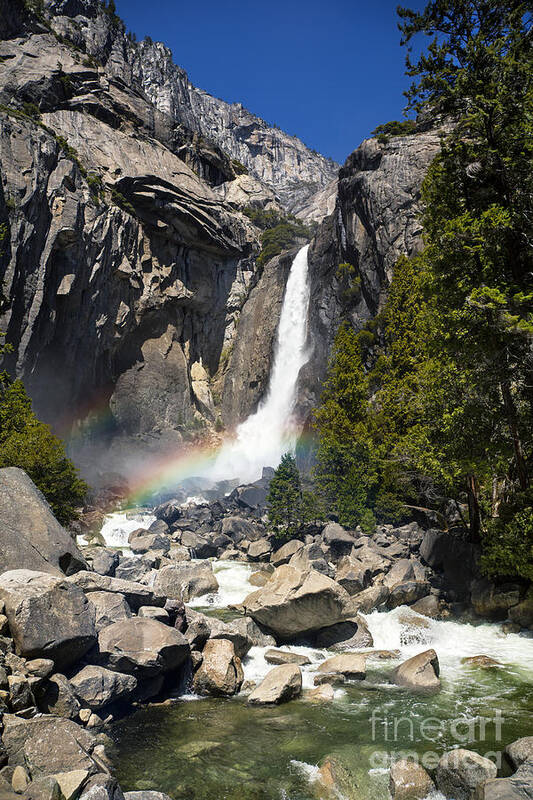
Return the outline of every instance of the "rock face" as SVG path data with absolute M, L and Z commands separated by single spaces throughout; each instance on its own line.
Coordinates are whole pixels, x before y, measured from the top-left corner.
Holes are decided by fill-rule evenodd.
M 95 619 L 94 610 L 81 590 L 64 579 L 44 573 L 25 570 L 13 570 L 0 575 L 0 600 L 4 601 L 6 614 L 18 654 L 30 659 L 37 658 L 51 658 L 59 671 L 77 661 L 96 643 Z
M 137 676 L 147 677 L 176 669 L 183 663 L 189 654 L 189 646 L 183 635 L 178 631 L 155 620 L 143 618 L 130 618 L 113 624 L 100 632 L 98 641 L 101 658 L 106 666 L 114 670 Z
M 249 595 L 243 602 L 246 613 L 281 639 L 289 639 L 306 632 L 313 631 L 341 620 L 349 615 L 350 597 L 342 587 L 326 576 L 314 570 L 303 572 L 289 565 L 283 565 L 274 572 L 272 577 L 264 587 Z
M 301 693 L 302 685 L 302 676 L 300 667 L 292 664 L 288 664 L 275 667 L 269 671 L 263 680 L 253 691 L 248 698 L 248 702 L 253 705 L 272 704 L 278 704 L 292 699 L 296 697 Z
M 24 569 L 41 571 L 59 575 L 63 572 L 68 575 L 86 567 L 86 562 L 71 537 L 57 521 L 44 497 L 25 472 L 16 468 L 0 468 L 0 573 L 13 569 Z
M 217 696 L 232 695 L 239 691 L 244 679 L 244 675 L 240 659 L 235 653 L 233 643 L 224 639 L 212 639 L 207 642 L 203 650 L 203 661 L 195 675 L 193 684 L 194 690 L 200 694 L 208 694 Z

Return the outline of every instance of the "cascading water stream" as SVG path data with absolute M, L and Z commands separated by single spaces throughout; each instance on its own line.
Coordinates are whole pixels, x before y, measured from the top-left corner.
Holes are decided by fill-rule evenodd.
M 293 261 L 287 283 L 277 332 L 273 363 L 268 389 L 256 412 L 247 418 L 237 429 L 235 439 L 223 448 L 207 476 L 215 481 L 236 478 L 244 482 L 258 480 L 264 466 L 277 466 L 283 454 L 293 449 L 298 435 L 293 420 L 298 374 L 309 358 L 306 342 L 310 290 L 308 280 L 307 245 L 300 250 Z

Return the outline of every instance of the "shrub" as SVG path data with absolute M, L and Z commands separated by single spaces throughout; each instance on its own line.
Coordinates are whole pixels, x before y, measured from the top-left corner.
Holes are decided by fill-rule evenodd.
M 482 537 L 483 554 L 481 560 L 482 571 L 489 577 L 521 577 L 533 581 L 533 493 L 530 491 L 516 496 L 513 501 L 500 508 L 500 518 L 490 520 Z
M 378 141 L 383 144 L 386 144 L 391 136 L 404 136 L 412 134 L 416 131 L 416 122 L 413 120 L 406 120 L 400 121 L 394 120 L 377 126 L 372 132 L 372 134 L 377 136 Z

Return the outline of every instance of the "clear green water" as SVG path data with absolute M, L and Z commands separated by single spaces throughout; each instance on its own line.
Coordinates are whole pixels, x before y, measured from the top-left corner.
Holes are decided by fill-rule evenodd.
M 178 701 L 175 705 L 142 709 L 114 727 L 116 774 L 124 790 L 152 789 L 162 791 L 177 800 L 310 800 L 324 796 L 313 777 L 317 771 L 312 768 L 327 756 L 335 756 L 351 775 L 350 788 L 343 793 L 353 800 L 383 800 L 388 797 L 388 777 L 382 757 L 376 757 L 376 752 L 393 754 L 403 751 L 438 755 L 457 744 L 482 753 L 500 749 L 518 737 L 533 734 L 532 663 L 511 664 L 502 657 L 503 668 L 485 670 L 462 665 L 452 652 L 462 644 L 458 638 L 443 656 L 442 692 L 431 697 L 419 696 L 385 685 L 393 662 L 370 663 L 367 681 L 342 688 L 332 703 L 316 705 L 301 699 L 278 707 L 248 707 L 243 698 Z M 485 735 L 481 736 L 478 716 L 492 721 L 497 711 L 503 715 L 500 737 L 493 721 L 486 722 Z M 457 636 L 472 627 L 449 623 Z M 458 740 L 469 732 L 474 734 L 473 741 Z M 533 642 L 524 639 L 524 648 L 530 649 Z M 433 718 L 424 729 L 421 721 Z M 387 732 L 382 721 L 388 719 Z M 520 650 L 520 641 L 512 646 Z M 453 720 L 460 721 L 454 730 Z

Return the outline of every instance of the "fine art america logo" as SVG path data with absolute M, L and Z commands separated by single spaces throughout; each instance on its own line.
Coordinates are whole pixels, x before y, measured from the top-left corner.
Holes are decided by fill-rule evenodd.
M 372 769 L 390 768 L 391 764 L 399 759 L 409 759 L 428 770 L 435 769 L 444 751 L 454 746 L 464 747 L 475 743 L 478 753 L 480 743 L 486 742 L 497 743 L 502 742 L 502 725 L 504 721 L 501 711 L 496 710 L 493 717 L 482 717 L 468 718 L 463 715 L 450 720 L 444 720 L 433 717 L 394 716 L 388 717 L 374 710 L 370 718 L 372 742 L 379 741 L 384 749 L 376 749 L 372 754 L 370 760 Z M 501 752 L 492 748 L 481 754 L 495 763 L 497 767 L 501 768 Z M 413 742 L 413 749 L 400 751 L 396 748 L 399 742 Z

